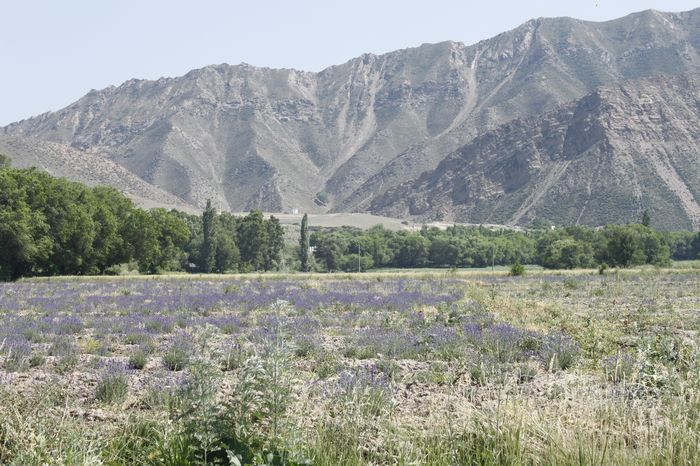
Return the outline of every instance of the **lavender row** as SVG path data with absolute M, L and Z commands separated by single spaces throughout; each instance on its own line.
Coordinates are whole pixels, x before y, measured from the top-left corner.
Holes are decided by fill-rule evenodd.
M 403 309 L 424 305 L 434 305 L 459 299 L 462 294 L 451 282 L 432 282 L 424 283 L 408 280 L 397 280 L 378 282 L 344 281 L 330 281 L 318 286 L 311 286 L 299 281 L 242 281 L 166 280 L 160 281 L 151 280 L 140 282 L 89 282 L 57 281 L 42 283 L 21 283 L 0 285 L 0 311 L 20 311 L 29 310 L 48 313 L 59 312 L 78 314 L 140 311 L 144 313 L 168 313 L 176 311 L 200 312 L 210 310 L 250 310 L 266 307 L 281 299 L 289 302 L 299 309 L 311 309 L 332 306 L 367 308 L 390 308 Z

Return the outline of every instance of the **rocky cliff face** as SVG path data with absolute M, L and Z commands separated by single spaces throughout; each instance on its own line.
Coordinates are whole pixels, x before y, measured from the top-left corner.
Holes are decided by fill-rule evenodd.
M 418 179 L 393 188 L 373 201 L 370 211 L 393 216 L 460 221 L 473 223 L 524 224 L 536 218 L 546 219 L 558 224 L 578 223 L 591 225 L 639 221 L 645 208 L 653 211 L 656 225 L 672 228 L 700 228 L 700 123 L 700 82 L 695 78 L 659 77 L 627 82 L 599 89 L 581 99 L 541 116 L 515 120 L 479 136 L 444 159 L 435 170 L 425 173 Z
M 386 205 L 386 191 L 435 168 L 444 158 L 482 133 L 517 118 L 541 114 L 583 96 L 599 86 L 647 76 L 693 74 L 700 70 L 700 10 L 677 14 L 647 11 L 602 24 L 564 18 L 533 20 L 514 30 L 470 46 L 452 42 L 427 45 L 378 56 L 368 54 L 317 73 L 227 65 L 209 66 L 181 77 L 148 81 L 134 80 L 89 94 L 65 109 L 9 125 L 0 133 L 63 144 L 114 162 L 150 184 L 198 209 L 210 197 L 220 209 L 243 210 L 256 207 L 275 212 L 296 207 L 308 211 L 402 211 Z M 314 199 L 320 190 L 329 194 L 329 205 L 321 205 Z

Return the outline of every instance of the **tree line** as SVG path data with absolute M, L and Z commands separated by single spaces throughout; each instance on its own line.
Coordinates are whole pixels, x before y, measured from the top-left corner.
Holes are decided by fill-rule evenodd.
M 282 260 L 283 230 L 278 220 L 273 217 L 265 219 L 259 210 L 241 218 L 228 214 L 217 214 L 209 203 L 202 217 L 178 211 L 159 208 L 148 210 L 139 209 L 127 198 L 113 188 L 101 186 L 93 187 L 53 177 L 36 169 L 12 169 L 6 156 L 0 158 L 0 280 L 12 280 L 25 276 L 113 274 L 120 272 L 124 264 L 131 264 L 142 273 L 156 273 L 174 271 L 209 272 L 272 270 L 278 268 Z
M 279 270 L 320 271 L 352 271 L 376 268 L 461 267 L 484 267 L 494 265 L 535 264 L 554 269 L 608 266 L 627 267 L 645 264 L 668 265 L 671 260 L 697 259 L 700 252 L 700 237 L 694 232 L 660 232 L 650 227 L 650 217 L 646 212 L 641 224 L 608 226 L 598 229 L 576 226 L 552 229 L 548 227 L 523 231 L 479 227 L 453 226 L 444 230 L 424 227 L 419 231 L 391 231 L 379 226 L 364 230 L 351 228 L 329 229 L 310 229 L 307 215 L 303 217 L 298 243 L 285 244 L 285 232 L 277 217 L 266 218 L 260 210 L 254 210 L 242 217 L 215 210 L 209 201 L 201 216 L 159 208 L 148 210 L 140 209 L 114 188 L 99 186 L 93 187 L 53 177 L 35 169 L 12 169 L 6 157 L 0 156 L 0 280 L 12 280 L 25 276 L 120 274 L 128 263 L 143 274 L 179 271 L 206 273 L 242 272 Z
M 681 260 L 697 259 L 700 252 L 700 237 L 694 232 L 661 232 L 643 224 L 609 225 L 599 229 L 581 226 L 573 226 L 524 231 L 504 229 L 494 230 L 481 227 L 453 226 L 443 229 L 424 227 L 418 232 L 392 232 L 378 225 L 368 230 L 352 229 L 317 230 L 310 235 L 310 246 L 314 253 L 315 269 L 321 271 L 352 271 L 386 267 L 395 268 L 446 267 L 485 267 L 495 265 L 530 264 L 552 269 L 588 268 L 602 266 L 629 267 L 647 264 L 662 266 L 669 265 L 672 259 Z
M 266 220 L 261 210 L 252 210 L 248 215 L 241 217 L 225 212 L 217 213 L 208 200 L 202 217 L 175 211 L 175 214 L 187 224 L 189 231 L 188 240 L 183 249 L 188 261 L 186 270 L 191 272 L 212 273 L 265 271 L 277 270 L 283 266 L 284 230 L 278 219 L 273 216 Z

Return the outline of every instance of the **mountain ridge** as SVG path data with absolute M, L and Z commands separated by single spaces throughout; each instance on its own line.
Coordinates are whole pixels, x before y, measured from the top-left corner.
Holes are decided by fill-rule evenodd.
M 664 13 L 648 10 L 601 23 L 565 18 L 535 18 L 511 30 L 468 46 L 451 40 L 376 55 L 368 53 L 317 72 L 224 64 L 205 66 L 181 76 L 147 80 L 132 80 L 89 93 L 68 107 L 0 128 L 0 133 L 62 144 L 116 163 L 146 182 L 199 210 L 209 197 L 220 210 L 248 210 L 289 211 L 296 208 L 312 212 L 369 211 L 387 191 L 435 169 L 443 159 L 479 135 L 519 117 L 544 114 L 562 104 L 580 99 L 597 87 L 627 80 L 662 75 L 694 74 L 700 69 L 700 9 L 679 13 Z M 317 193 L 325 191 L 329 204 L 318 203 Z
M 568 223 L 600 224 L 637 221 L 645 210 L 656 206 L 658 224 L 670 228 L 699 228 L 700 224 L 700 171 L 696 167 L 700 153 L 700 82 L 695 77 L 679 76 L 671 78 L 654 77 L 601 87 L 579 100 L 565 104 L 546 114 L 516 119 L 481 135 L 445 158 L 434 171 L 424 173 L 416 180 L 403 183 L 375 200 L 369 212 L 405 218 L 444 219 L 460 222 L 520 224 L 523 218 L 549 220 L 557 224 Z M 606 197 L 612 197 L 613 204 L 628 206 L 623 212 L 610 208 Z M 597 210 L 591 218 L 585 218 L 588 208 Z M 544 215 L 533 214 L 539 207 L 545 211 Z M 659 133 L 653 140 L 648 137 L 654 131 Z

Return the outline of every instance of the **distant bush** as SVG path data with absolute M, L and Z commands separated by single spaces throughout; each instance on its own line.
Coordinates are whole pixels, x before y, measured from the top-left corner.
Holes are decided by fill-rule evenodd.
M 327 192 L 323 191 L 316 193 L 316 198 L 321 202 L 325 204 L 326 204 L 329 202 L 330 198 L 329 194 Z
M 524 266 L 517 261 L 511 266 L 510 271 L 510 275 L 513 276 L 521 276 L 525 274 L 525 270 Z

